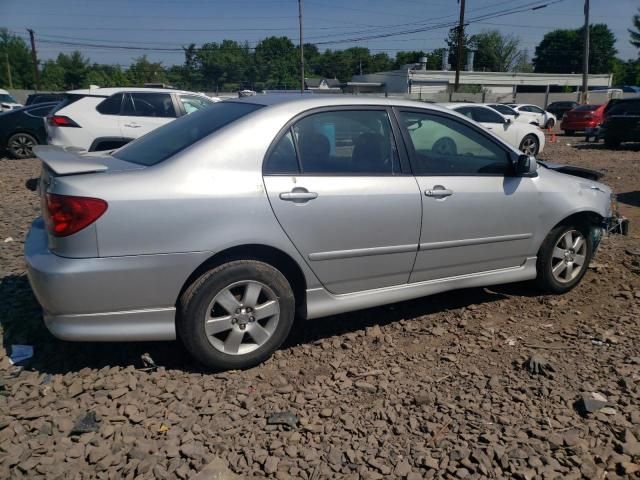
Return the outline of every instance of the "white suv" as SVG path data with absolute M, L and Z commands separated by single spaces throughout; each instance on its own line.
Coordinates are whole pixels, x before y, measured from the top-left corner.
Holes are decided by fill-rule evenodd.
M 527 104 L 512 104 L 506 104 L 515 110 L 520 114 L 521 118 L 529 121 L 529 123 L 534 124 L 542 128 L 553 128 L 557 121 L 557 119 L 555 115 L 535 105 Z
M 48 144 L 76 148 L 88 151 L 108 150 L 117 148 L 179 117 L 213 104 L 217 100 L 198 93 L 168 89 L 150 88 L 100 88 L 69 91 L 64 100 L 47 117 L 46 125 Z
M 5 111 L 16 109 L 23 106 L 15 100 L 7 90 L 0 89 L 0 112 Z

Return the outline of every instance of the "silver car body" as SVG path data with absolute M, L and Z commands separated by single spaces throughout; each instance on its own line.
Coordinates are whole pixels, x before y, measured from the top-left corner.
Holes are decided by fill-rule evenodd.
M 147 168 L 106 155 L 81 156 L 53 146 L 38 147 L 35 152 L 44 162 L 41 191 L 106 199 L 109 209 L 95 223 L 66 238 L 48 236 L 42 219 L 35 220 L 26 240 L 25 253 L 31 285 L 43 308 L 46 325 L 59 338 L 84 341 L 137 340 L 167 340 L 176 338 L 176 306 L 182 291 L 211 261 L 221 258 L 273 258 L 287 267 L 289 280 L 299 295 L 299 316 L 309 319 L 415 298 L 447 290 L 526 280 L 536 277 L 536 255 L 544 238 L 557 223 L 572 215 L 589 215 L 603 220 L 611 216 L 609 187 L 538 166 L 527 176 L 417 176 L 406 171 L 396 176 L 330 175 L 263 175 L 263 161 L 275 138 L 291 120 L 316 109 L 369 108 L 387 110 L 392 118 L 396 109 L 435 113 L 465 124 L 495 141 L 515 160 L 520 152 L 451 110 L 416 102 L 375 98 L 325 95 L 296 97 L 258 96 L 233 101 L 262 104 L 266 106 L 216 131 L 163 162 Z M 314 199 L 302 203 L 283 200 L 283 194 L 306 191 L 317 194 Z M 399 149 L 404 150 L 403 139 L 395 136 Z

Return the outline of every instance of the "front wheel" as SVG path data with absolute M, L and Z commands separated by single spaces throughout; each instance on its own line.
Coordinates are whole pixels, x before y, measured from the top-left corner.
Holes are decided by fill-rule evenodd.
M 182 294 L 180 317 L 177 323 L 178 334 L 188 351 L 207 367 L 217 370 L 244 369 L 257 365 L 268 358 L 282 343 L 288 335 L 294 321 L 295 303 L 294 296 L 290 285 L 282 273 L 270 265 L 258 261 L 240 260 L 224 264 L 202 275 Z
M 537 266 L 537 283 L 543 290 L 555 293 L 564 293 L 570 291 L 580 282 L 586 271 L 593 254 L 593 243 L 587 227 L 572 225 L 560 225 L 552 230 L 545 239 L 538 253 Z
M 539 149 L 539 141 L 537 137 L 533 134 L 529 134 L 524 137 L 521 143 L 519 148 L 524 154 L 534 156 L 538 153 Z

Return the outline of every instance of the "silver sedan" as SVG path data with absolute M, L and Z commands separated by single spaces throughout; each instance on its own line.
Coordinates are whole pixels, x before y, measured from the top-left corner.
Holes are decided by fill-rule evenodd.
M 43 164 L 40 186 L 43 218 L 35 219 L 24 248 L 31 284 L 43 309 L 46 326 L 58 338 L 81 341 L 181 340 L 197 360 L 214 369 L 247 368 L 264 360 L 285 340 L 295 319 L 303 321 L 423 296 L 447 290 L 534 279 L 546 290 L 562 294 L 580 282 L 611 212 L 611 189 L 597 182 L 560 173 L 524 155 L 471 120 L 451 110 L 411 101 L 345 96 L 274 96 L 224 101 L 164 126 L 112 153 L 83 156 L 57 147 L 43 146 L 34 149 Z

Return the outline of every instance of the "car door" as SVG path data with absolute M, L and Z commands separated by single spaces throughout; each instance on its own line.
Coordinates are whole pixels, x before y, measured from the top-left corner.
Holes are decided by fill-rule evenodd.
M 410 153 L 411 164 L 422 192 L 423 212 L 419 250 L 410 281 L 415 282 L 439 279 L 519 266 L 536 253 L 532 240 L 539 216 L 539 196 L 535 178 L 513 176 L 512 153 L 504 146 L 470 123 L 446 114 L 414 109 L 399 109 L 397 113 L 403 134 Z
M 416 180 L 410 173 L 405 152 L 397 148 L 396 140 L 399 133 L 391 122 L 389 109 L 359 107 L 315 110 L 292 122 L 273 143 L 264 166 L 264 182 L 272 208 L 282 228 L 324 286 L 333 293 L 340 294 L 407 283 L 417 252 L 421 218 L 421 198 Z
M 511 145 L 518 146 L 518 140 L 517 128 L 513 128 L 511 122 L 506 120 L 503 116 L 488 107 L 474 106 L 465 106 L 455 110 L 469 117 Z
M 177 117 L 176 108 L 173 97 L 170 93 L 158 92 L 131 92 L 125 94 L 122 110 L 119 120 L 119 125 L 122 137 L 129 140 L 137 138 L 173 120 Z

